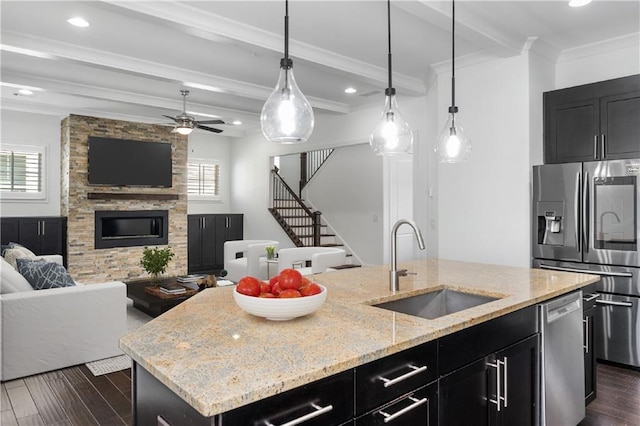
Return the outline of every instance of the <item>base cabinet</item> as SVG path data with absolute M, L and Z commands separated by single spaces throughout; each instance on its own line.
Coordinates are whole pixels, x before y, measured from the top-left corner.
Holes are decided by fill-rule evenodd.
M 224 242 L 232 240 L 239 240 L 243 238 L 243 214 L 207 214 L 205 215 L 188 215 L 188 273 L 213 273 L 224 268 Z
M 538 421 L 538 396 L 539 391 L 538 366 L 539 338 L 536 334 L 516 344 L 478 360 L 440 379 L 439 398 L 439 425 L 535 425 Z
M 1 242 L 3 245 L 11 242 L 15 242 L 24 246 L 37 255 L 50 255 L 55 254 L 62 255 L 64 263 L 66 266 L 67 252 L 66 242 L 67 228 L 67 221 L 66 217 L 22 217 L 20 218 L 0 218 L 0 224 Z
M 134 425 L 207 425 L 216 426 L 239 425 L 274 425 L 291 424 L 333 426 L 409 425 L 413 426 L 492 425 L 536 425 L 539 421 L 539 340 L 535 307 L 530 307 L 444 337 L 371 362 L 320 380 L 209 418 L 202 416 L 140 366 L 133 364 Z

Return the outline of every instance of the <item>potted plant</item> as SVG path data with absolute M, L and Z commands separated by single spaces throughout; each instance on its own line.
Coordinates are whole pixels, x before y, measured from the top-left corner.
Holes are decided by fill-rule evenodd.
M 267 255 L 267 259 L 270 260 L 274 259 L 275 257 L 275 246 L 271 245 L 269 245 L 265 247 L 265 248 Z
M 156 247 L 152 249 L 148 247 L 144 247 L 142 259 L 141 259 L 140 263 L 146 272 L 152 275 L 152 285 L 159 285 L 159 275 L 165 273 L 169 262 L 174 256 L 170 246 L 163 248 Z

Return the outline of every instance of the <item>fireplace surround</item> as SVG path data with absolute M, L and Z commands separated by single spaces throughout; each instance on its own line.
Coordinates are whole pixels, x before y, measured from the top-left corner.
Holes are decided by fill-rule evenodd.
M 168 245 L 168 210 L 136 210 L 134 211 L 95 211 L 95 249 L 102 249 L 118 247 L 124 247 L 158 245 Z

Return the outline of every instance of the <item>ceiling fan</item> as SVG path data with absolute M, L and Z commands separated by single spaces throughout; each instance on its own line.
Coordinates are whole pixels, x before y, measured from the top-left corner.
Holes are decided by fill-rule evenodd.
M 172 120 L 177 124 L 172 131 L 179 133 L 182 135 L 188 135 L 196 128 L 217 133 L 221 133 L 223 130 L 206 126 L 202 124 L 225 124 L 225 122 L 221 120 L 212 120 L 196 121 L 194 117 L 187 115 L 186 110 L 186 99 L 189 94 L 189 90 L 180 90 L 183 97 L 183 110 L 181 114 L 175 117 L 164 115 L 163 116 Z

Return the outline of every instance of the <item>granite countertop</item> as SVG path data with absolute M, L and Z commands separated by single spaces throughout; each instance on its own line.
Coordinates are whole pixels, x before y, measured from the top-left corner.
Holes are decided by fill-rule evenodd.
M 204 416 L 212 416 L 360 365 L 577 289 L 599 280 L 599 276 L 433 259 L 406 262 L 399 266 L 417 274 L 400 278 L 400 291 L 394 294 L 389 291 L 389 265 L 364 267 L 316 275 L 313 280 L 328 287 L 327 302 L 314 314 L 288 321 L 271 321 L 244 313 L 233 300 L 233 286 L 207 289 L 120 339 L 120 346 L 124 352 Z M 369 305 L 445 288 L 501 298 L 495 301 L 432 320 L 396 313 Z

